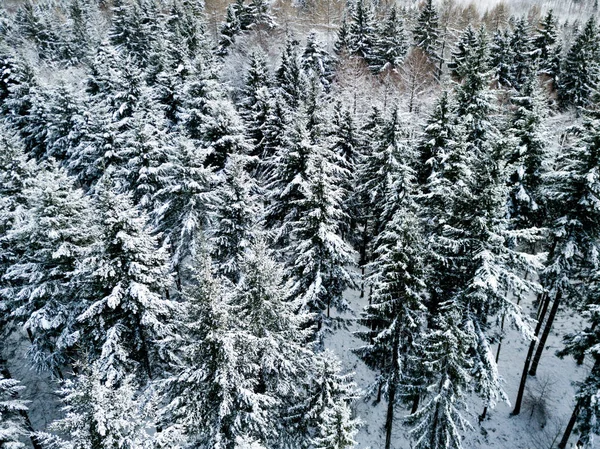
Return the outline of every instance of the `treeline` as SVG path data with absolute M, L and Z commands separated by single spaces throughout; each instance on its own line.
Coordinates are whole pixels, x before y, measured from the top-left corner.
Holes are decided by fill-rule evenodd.
M 26 3 L 0 20 L 0 276 L 1 331 L 6 335 L 23 329 L 30 341 L 29 362 L 60 380 L 65 413 L 45 433 L 33 429 L 5 359 L 0 380 L 0 443 L 17 448 L 28 435 L 34 447 L 78 448 L 155 447 L 340 449 L 354 447 L 358 424 L 351 404 L 362 395 L 323 341 L 341 323 L 330 311 L 347 309 L 345 290 L 358 288 L 370 299 L 361 319 L 363 346 L 354 350 L 376 373 L 376 382 L 366 394 L 387 401 L 385 449 L 391 448 L 394 427 L 403 423 L 418 449 L 461 448 L 464 433 L 471 427 L 463 412 L 472 393 L 481 398 L 482 414 L 505 398 L 497 367 L 504 326 L 515 325 L 530 344 L 514 415 L 519 413 L 528 372 L 534 376 L 560 305 L 574 307 L 590 320 L 588 328 L 566 337 L 563 356 L 592 357 L 594 369 L 577 388 L 576 407 L 560 447 L 565 447 L 575 424 L 585 445 L 597 431 L 595 394 L 598 388 L 597 270 L 600 215 L 598 168 L 600 144 L 597 85 L 600 80 L 600 34 L 594 18 L 567 35 L 550 10 L 540 21 L 509 17 L 493 32 L 467 24 L 455 43 L 431 0 L 412 11 L 391 6 L 385 12 L 365 0 L 349 4 L 331 53 L 314 32 L 303 38 L 288 33 L 276 68 L 258 45 L 249 57 L 239 89 L 222 82 L 234 49 L 260 33 L 265 47 L 278 41 L 281 32 L 266 1 L 238 1 L 230 6 L 216 43 L 207 36 L 201 3 L 190 0 L 69 0 Z M 523 313 L 519 301 L 537 293 L 539 309 L 535 320 Z M 380 103 L 365 78 L 391 86 L 391 96 Z M 356 107 L 357 97 L 373 95 L 371 111 L 363 113 Z M 349 71 L 355 79 L 353 98 L 344 93 Z M 557 129 L 548 129 L 549 117 L 564 117 Z M 424 124 L 417 103 L 428 111 Z

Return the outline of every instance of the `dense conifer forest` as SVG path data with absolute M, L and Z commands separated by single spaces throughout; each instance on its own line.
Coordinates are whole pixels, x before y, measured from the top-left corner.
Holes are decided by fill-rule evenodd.
M 332 449 L 595 448 L 600 429 L 600 32 L 597 0 L 465 3 L 453 0 L 234 0 L 230 3 L 196 0 L 19 0 L 0 3 L 0 449 Z M 553 381 L 538 374 L 545 366 L 560 366 L 560 402 L 546 399 Z M 492 422 L 514 435 L 500 438 Z M 537 436 L 523 441 L 521 426 Z

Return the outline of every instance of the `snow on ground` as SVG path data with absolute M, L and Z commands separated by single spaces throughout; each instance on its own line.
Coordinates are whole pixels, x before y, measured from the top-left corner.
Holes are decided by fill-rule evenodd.
M 575 312 L 565 308 L 559 312 L 535 377 L 529 377 L 520 416 L 511 417 L 512 406 L 502 402 L 493 410 L 489 410 L 487 419 L 480 425 L 477 419 L 483 408 L 481 401 L 474 397 L 469 402 L 468 416 L 474 429 L 466 434 L 465 448 L 508 449 L 550 449 L 557 446 L 574 406 L 573 396 L 575 392 L 572 382 L 582 379 L 590 369 L 590 365 L 577 366 L 572 358 L 559 359 L 554 353 L 561 348 L 562 335 L 584 325 L 583 321 Z M 350 351 L 362 345 L 362 341 L 352 334 L 362 326 L 356 322 L 364 306 L 368 304 L 368 291 L 363 298 L 357 290 L 348 290 L 345 295 L 351 310 L 335 315 L 349 320 L 348 328 L 339 328 L 326 338 L 326 346 L 334 351 L 341 359 L 345 369 L 355 372 L 355 381 L 363 391 L 373 382 L 375 374 Z M 505 382 L 505 390 L 511 403 L 515 400 L 526 354 L 528 349 L 528 342 L 524 341 L 520 332 L 512 328 L 506 328 L 499 363 L 499 371 Z M 359 400 L 355 406 L 356 412 L 364 423 L 357 437 L 358 449 L 374 449 L 383 448 L 386 407 L 385 399 L 375 406 L 372 399 Z M 407 429 L 400 422 L 396 422 L 392 447 L 396 449 L 411 449 Z M 532 296 L 528 302 L 522 305 L 529 314 L 536 314 Z M 402 417 L 408 410 L 397 408 L 396 417 Z M 577 441 L 573 435 L 570 442 Z

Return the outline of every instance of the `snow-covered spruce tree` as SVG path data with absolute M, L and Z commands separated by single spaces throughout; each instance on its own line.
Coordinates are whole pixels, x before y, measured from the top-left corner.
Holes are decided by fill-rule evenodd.
M 244 7 L 243 2 L 240 1 L 228 4 L 225 21 L 221 26 L 217 54 L 220 56 L 228 55 L 229 49 L 235 42 L 236 37 L 241 31 L 240 15 Z
M 287 37 L 286 45 L 281 57 L 281 62 L 279 67 L 276 72 L 275 80 L 277 89 L 285 101 L 288 108 L 293 112 L 299 108 L 304 98 L 307 82 L 306 75 L 302 67 L 302 63 L 299 52 L 299 43 L 294 39 Z
M 258 174 L 259 179 L 263 182 L 270 179 L 277 165 L 277 154 L 280 153 L 286 141 L 286 136 L 290 123 L 292 119 L 287 112 L 285 101 L 281 95 L 276 94 L 272 99 L 266 98 L 262 101 L 268 111 L 265 118 L 265 122 L 262 128 L 263 139 L 256 151 L 261 151 L 259 155 L 260 159 Z
M 296 221 L 301 215 L 301 202 L 305 197 L 304 187 L 307 183 L 308 177 L 307 173 L 309 157 L 316 151 L 315 145 L 312 144 L 309 132 L 307 128 L 308 120 L 304 114 L 298 114 L 286 128 L 282 141 L 276 152 L 268 163 L 271 168 L 265 187 L 268 194 L 268 201 L 266 209 L 266 227 L 275 231 L 274 240 L 279 244 L 283 244 L 288 241 L 292 223 Z
M 440 41 L 439 18 L 437 10 L 433 4 L 433 0 L 426 0 L 419 14 L 413 33 L 414 45 L 422 50 L 422 51 L 434 64 L 438 63 L 441 57 L 439 54 L 440 48 Z
M 468 328 L 465 330 L 463 326 L 461 306 L 454 301 L 448 301 L 441 306 L 435 320 L 435 327 L 428 332 L 424 341 L 418 343 L 412 363 L 421 367 L 423 376 L 430 380 L 427 389 L 429 393 L 420 409 L 415 413 L 406 417 L 405 422 L 411 426 L 410 433 L 414 440 L 414 448 L 419 449 L 462 449 L 462 434 L 471 427 L 464 415 L 466 405 L 464 401 L 465 393 L 469 391 L 471 380 L 470 373 L 473 367 L 470 351 L 474 342 Z
M 112 8 L 111 27 L 109 31 L 110 42 L 117 50 L 135 61 L 136 65 L 144 67 L 149 63 L 148 58 L 152 53 L 152 47 L 159 34 L 156 33 L 158 25 L 158 4 L 153 0 L 140 0 L 136 1 L 124 0 L 114 0 Z
M 237 438 L 252 437 L 263 443 L 276 437 L 280 427 L 272 422 L 278 403 L 267 391 L 258 389 L 260 380 L 256 375 L 259 368 L 251 354 L 241 351 L 246 337 L 243 333 L 243 327 L 233 318 L 230 294 L 212 274 L 212 263 L 206 255 L 199 254 L 193 266 L 195 270 L 194 279 L 183 289 L 183 301 L 178 309 L 176 330 L 173 337 L 163 342 L 170 356 L 170 362 L 165 379 L 158 382 L 164 407 L 159 410 L 159 431 L 155 439 L 157 446 L 167 448 L 195 447 L 221 449 L 233 449 Z
M 162 177 L 161 188 L 154 196 L 153 201 L 155 209 L 152 215 L 154 227 L 163 240 L 165 246 L 170 249 L 171 266 L 175 274 L 178 288 L 185 279 L 185 267 L 190 258 L 194 257 L 201 245 L 202 240 L 217 202 L 214 185 L 217 179 L 212 167 L 205 167 L 206 150 L 200 148 L 190 140 L 180 137 L 176 143 L 176 147 L 172 158 L 159 168 Z
M 443 170 L 442 166 L 446 163 L 448 155 L 456 144 L 457 132 L 457 126 L 455 122 L 454 107 L 451 103 L 447 92 L 443 92 L 437 101 L 433 110 L 419 138 L 416 146 L 418 161 L 416 171 L 416 181 L 425 194 L 428 194 L 427 190 L 431 185 L 431 176 L 435 177 L 437 173 Z
M 470 23 L 461 34 L 457 43 L 451 54 L 451 61 L 448 65 L 451 74 L 453 78 L 460 81 L 463 78 L 464 74 L 463 66 L 467 58 L 469 58 L 471 53 L 476 46 L 477 36 L 476 31 Z
M 504 30 L 499 30 L 494 33 L 490 46 L 491 59 L 490 64 L 494 69 L 495 75 L 494 77 L 499 86 L 508 89 L 513 87 L 513 64 L 515 57 L 511 44 L 511 34 L 510 30 L 506 29 Z
M 270 89 L 272 82 L 265 55 L 259 52 L 253 52 L 250 58 L 250 65 L 245 80 L 245 84 L 242 91 L 242 98 L 239 103 L 240 113 L 247 125 L 247 134 L 253 145 L 252 155 L 262 157 L 264 153 L 265 142 L 265 126 L 273 107 Z
M 373 286 L 369 304 L 363 313 L 362 322 L 371 329 L 359 333 L 360 337 L 367 341 L 366 345 L 354 351 L 370 366 L 378 371 L 378 376 L 374 388 L 378 389 L 377 397 L 379 401 L 383 392 L 388 401 L 385 430 L 386 434 L 385 449 L 391 447 L 393 425 L 396 406 L 401 401 L 413 403 L 413 411 L 418 401 L 419 392 L 403 390 L 403 385 L 410 369 L 409 358 L 416 356 L 412 352 L 418 343 L 424 324 L 423 318 L 426 308 L 424 304 L 425 278 L 424 254 L 425 242 L 422 227 L 414 211 L 415 204 L 411 198 L 410 186 L 397 186 L 405 191 L 403 203 L 375 242 L 375 259 L 369 266 L 370 275 L 369 282 Z
M 289 254 L 288 275 L 290 282 L 289 296 L 301 311 L 314 314 L 312 321 L 317 325 L 317 330 L 321 329 L 323 324 L 329 321 L 331 306 L 342 310 L 347 306 L 342 294 L 345 289 L 354 284 L 352 274 L 347 268 L 353 264 L 354 251 L 341 237 L 340 227 L 345 218 L 341 204 L 344 195 L 339 180 L 344 170 L 336 164 L 335 159 L 325 148 L 317 147 L 307 161 L 306 180 L 298 186 L 302 196 L 298 202 L 298 208 L 302 211 L 290 225 L 290 242 L 287 248 Z
M 488 85 L 486 36 L 483 29 L 478 36 L 478 47 L 465 66 L 467 70 L 462 83 L 457 87 L 456 98 L 458 123 L 462 129 L 456 141 L 461 143 L 453 148 L 448 157 L 452 157 L 454 166 L 448 164 L 434 177 L 430 177 L 432 184 L 428 189 L 430 198 L 441 199 L 430 204 L 435 208 L 424 212 L 430 227 L 433 256 L 431 260 L 434 275 L 430 280 L 430 312 L 435 317 L 443 304 L 451 301 L 464 332 L 468 333 L 471 346 L 469 356 L 474 367 L 471 373 L 473 387 L 487 406 L 494 406 L 497 400 L 506 398 L 499 381 L 496 364 L 490 348 L 490 328 L 494 317 L 506 317 L 514 322 L 527 338 L 532 334 L 521 310 L 512 299 L 507 298 L 507 291 L 519 298 L 537 285 L 522 279 L 523 272 L 534 272 L 539 266 L 537 260 L 520 252 L 514 242 L 526 242 L 532 240 L 531 232 L 510 230 L 510 223 L 506 218 L 506 203 L 507 193 L 502 162 L 497 153 L 497 131 L 489 116 L 494 107 Z
M 330 147 L 333 152 L 338 158 L 341 167 L 347 170 L 346 174 L 341 181 L 341 186 L 345 191 L 345 199 L 343 202 L 343 210 L 347 217 L 347 221 L 342 227 L 342 236 L 356 237 L 352 235 L 356 230 L 359 213 L 359 204 L 355 190 L 355 174 L 358 167 L 362 145 L 362 138 L 360 130 L 350 109 L 345 109 L 340 102 L 335 105 L 331 124 L 331 128 L 328 134 L 327 138 L 330 143 Z
M 2 237 L 3 247 L 9 247 L 13 257 L 3 276 L 2 296 L 15 322 L 25 327 L 31 341 L 29 355 L 34 366 L 38 369 L 46 369 L 59 376 L 62 367 L 71 363 L 76 355 L 75 345 L 78 339 L 76 333 L 77 323 L 76 319 L 83 307 L 80 297 L 81 284 L 76 275 L 81 261 L 98 237 L 98 229 L 93 222 L 94 213 L 88 198 L 74 186 L 74 181 L 55 163 L 49 162 L 37 173 L 35 183 L 26 187 L 22 193 L 23 205 L 14 209 L 10 222 L 12 226 Z
M 600 39 L 597 25 L 594 16 L 588 20 L 585 26 L 576 37 L 562 65 L 558 85 L 559 102 L 563 108 L 573 107 L 586 107 L 591 105 L 595 86 L 600 78 Z
M 514 58 L 511 65 L 511 84 L 515 89 L 520 90 L 524 83 L 528 80 L 530 73 L 533 69 L 532 62 L 535 52 L 533 48 L 532 38 L 527 19 L 522 17 L 515 22 L 510 42 L 511 52 Z
M 555 83 L 560 73 L 561 45 L 558 38 L 557 25 L 557 19 L 551 9 L 542 20 L 533 36 L 533 56 L 538 65 L 539 73 L 547 76 Z
M 408 51 L 409 45 L 404 26 L 404 22 L 397 9 L 396 5 L 392 5 L 384 21 L 379 28 L 370 63 L 371 68 L 377 73 L 389 70 L 397 70 L 401 65 Z
M 205 160 L 206 166 L 213 167 L 219 170 L 224 168 L 228 155 L 233 154 L 249 154 L 252 150 L 252 146 L 246 137 L 244 124 L 239 116 L 232 103 L 227 98 L 219 98 L 218 100 L 208 101 L 206 105 L 206 112 L 202 118 L 203 121 L 200 127 L 202 137 L 200 141 L 203 146 L 209 150 Z
M 140 449 L 151 447 L 151 438 L 148 424 L 152 417 L 152 398 L 138 392 L 138 385 L 133 375 L 125 377 L 116 385 L 106 384 L 102 368 L 95 363 L 85 368 L 72 379 L 66 380 L 58 393 L 62 396 L 64 416 L 51 423 L 49 430 L 56 433 L 41 432 L 36 434 L 45 447 L 55 449 L 70 449 L 89 448 L 108 449 L 118 447 Z
M 354 444 L 352 439 L 360 424 L 358 419 L 353 418 L 349 406 L 361 395 L 352 379 L 353 373 L 342 374 L 341 365 L 335 354 L 328 349 L 320 353 L 315 354 L 310 371 L 310 383 L 307 389 L 307 397 L 292 408 L 292 411 L 295 415 L 293 422 L 304 437 L 304 444 L 300 447 L 333 448 L 351 448 Z
M 226 21 L 221 26 L 220 34 L 221 34 L 216 52 L 220 56 L 225 56 L 229 53 L 229 48 L 235 43 L 236 37 L 244 31 L 250 30 L 260 26 L 271 28 L 275 27 L 275 22 L 269 11 L 269 3 L 265 0 L 250 0 L 248 5 L 244 4 L 244 0 L 237 0 L 229 5 L 227 9 Z
M 323 45 L 318 39 L 315 32 L 311 32 L 307 38 L 305 47 L 301 57 L 302 65 L 305 72 L 309 78 L 316 76 L 320 81 L 322 85 L 325 89 L 328 89 L 333 79 L 333 62 L 331 57 Z
M 224 169 L 220 176 L 219 188 L 214 191 L 218 202 L 216 208 L 214 222 L 214 228 L 211 238 L 213 258 L 216 264 L 218 272 L 235 283 L 239 281 L 241 263 L 248 248 L 256 239 L 259 235 L 259 218 L 262 214 L 260 205 L 257 198 L 258 188 L 256 183 L 247 171 L 251 159 L 246 156 L 232 154 L 228 158 Z
M 543 166 L 547 158 L 547 142 L 546 129 L 544 123 L 546 112 L 545 100 L 539 86 L 536 74 L 531 74 L 521 89 L 521 93 L 511 99 L 515 109 L 510 120 L 510 126 L 508 133 L 515 138 L 514 149 L 507 159 L 511 169 L 509 184 L 510 189 L 509 206 L 509 212 L 515 226 L 520 229 L 532 227 L 541 227 L 545 223 L 544 216 L 544 207 L 541 196 L 542 178 L 544 170 Z
M 319 436 L 314 439 L 314 445 L 315 449 L 344 449 L 356 447 L 357 442 L 353 439 L 358 432 L 359 422 L 352 418 L 352 413 L 350 407 L 344 402 L 340 402 L 329 408 L 325 412 L 322 416 L 322 422 L 319 426 Z
M 371 239 L 376 239 L 395 212 L 404 192 L 400 190 L 395 190 L 397 180 L 404 178 L 403 174 L 413 159 L 412 152 L 410 148 L 407 130 L 404 125 L 397 106 L 395 106 L 387 117 L 383 118 L 383 123 L 374 124 L 373 130 L 367 134 L 366 141 L 368 146 L 361 158 L 357 180 L 360 198 L 363 202 L 360 207 L 369 215 L 369 234 Z
M 349 52 L 350 36 L 350 25 L 348 24 L 347 13 L 345 12 L 343 16 L 338 30 L 337 35 L 336 41 L 334 45 L 334 53 L 338 58 L 345 54 Z
M 351 55 L 360 57 L 368 63 L 371 58 L 377 36 L 373 7 L 371 0 L 356 0 L 351 9 L 351 18 L 348 35 L 348 50 Z
M 311 391 L 311 378 L 316 356 L 305 344 L 310 339 L 311 329 L 306 327 L 311 316 L 296 312 L 294 304 L 287 301 L 286 286 L 283 282 L 283 273 L 274 259 L 264 240 L 258 239 L 246 252 L 242 264 L 240 281 L 232 293 L 232 318 L 239 324 L 240 340 L 240 351 L 247 356 L 248 363 L 254 364 L 255 370 L 252 374 L 256 380 L 255 391 L 269 395 L 276 401 L 271 408 L 269 417 L 271 424 L 278 434 L 277 439 L 279 443 L 292 446 L 296 443 L 305 443 L 311 433 L 305 433 L 303 428 L 290 425 L 290 409 L 300 402 L 306 399 L 306 393 Z
M 6 449 L 22 449 L 27 446 L 20 440 L 27 435 L 27 433 L 24 422 L 23 412 L 27 411 L 27 401 L 18 399 L 18 395 L 25 387 L 21 385 L 19 381 L 5 377 L 2 372 L 0 374 L 0 446 Z
M 116 385 L 133 372 L 151 378 L 157 370 L 158 357 L 155 348 L 154 340 L 168 332 L 169 322 L 174 304 L 163 296 L 168 296 L 171 280 L 166 252 L 158 246 L 156 238 L 150 234 L 146 215 L 132 204 L 130 195 L 114 193 L 111 188 L 111 180 L 105 179 L 96 188 L 95 203 L 101 234 L 98 245 L 84 261 L 80 275 L 85 279 L 87 300 L 83 312 L 77 317 L 81 345 L 86 348 L 88 358 L 93 361 L 97 360 L 101 375 L 109 385 Z

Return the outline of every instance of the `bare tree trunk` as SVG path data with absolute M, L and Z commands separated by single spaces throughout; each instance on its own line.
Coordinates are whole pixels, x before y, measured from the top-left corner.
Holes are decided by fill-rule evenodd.
M 521 378 L 518 392 L 514 408 L 511 414 L 515 416 L 520 413 L 527 377 L 532 356 L 535 349 L 536 341 L 532 340 L 530 344 L 526 358 Z M 534 337 L 537 337 L 541 328 L 543 320 L 546 314 L 550 302 L 547 294 L 543 294 L 540 301 L 537 317 L 537 324 L 534 333 Z
M 581 400 L 578 400 L 576 404 L 570 419 L 568 423 L 564 433 L 558 445 L 558 449 L 565 449 L 573 429 L 577 420 L 581 404 Z
M 529 372 L 530 375 L 535 376 L 536 374 L 538 365 L 545 347 L 546 342 L 548 337 L 554 321 L 561 301 L 562 295 L 562 290 L 558 289 L 554 300 L 553 305 L 539 342 L 537 348 L 535 355 L 532 362 L 531 368 Z

